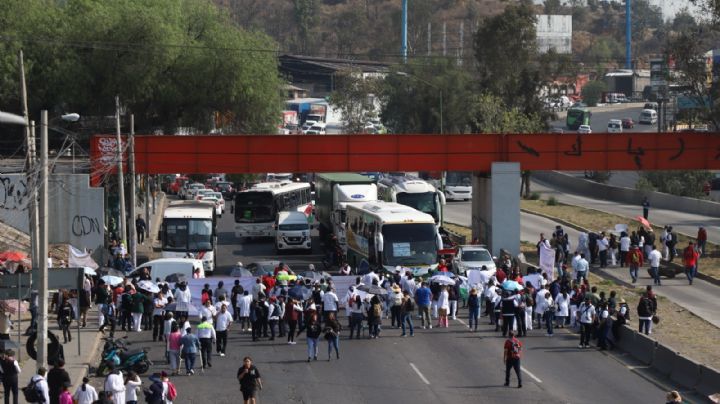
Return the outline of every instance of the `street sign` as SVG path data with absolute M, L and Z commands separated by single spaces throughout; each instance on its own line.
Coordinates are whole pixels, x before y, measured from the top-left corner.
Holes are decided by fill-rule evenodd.
M 681 96 L 677 96 L 677 108 L 680 110 L 692 109 L 709 108 L 711 104 L 709 96 L 704 96 L 701 100 L 699 97 Z
M 31 282 L 30 274 L 24 273 L 17 273 L 15 274 L 7 274 L 0 277 L 0 299 L 18 299 L 18 296 L 25 297 L 28 293 L 31 285 L 30 280 Z
M 48 289 L 78 289 L 78 285 L 82 286 L 82 275 L 85 269 L 81 268 L 48 268 Z M 33 281 L 36 285 L 39 281 L 39 271 L 33 272 Z

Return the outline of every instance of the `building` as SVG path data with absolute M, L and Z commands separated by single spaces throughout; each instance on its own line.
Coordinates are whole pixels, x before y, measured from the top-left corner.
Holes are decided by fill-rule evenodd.
M 322 98 L 327 96 L 334 91 L 336 75 L 349 70 L 360 73 L 365 77 L 384 77 L 389 70 L 389 65 L 381 62 L 326 58 L 291 55 L 280 55 L 279 60 L 279 70 L 281 74 L 287 77 L 289 82 L 295 87 L 306 91 L 305 96 Z
M 650 86 L 650 70 L 641 70 L 619 69 L 610 72 L 606 74 L 604 79 L 607 85 L 607 92 L 624 93 L 628 98 L 635 97 L 642 97 L 642 94 L 646 86 Z
M 547 52 L 551 49 L 555 49 L 556 52 L 562 54 L 572 54 L 572 15 L 537 15 L 536 30 L 538 49 L 541 53 Z

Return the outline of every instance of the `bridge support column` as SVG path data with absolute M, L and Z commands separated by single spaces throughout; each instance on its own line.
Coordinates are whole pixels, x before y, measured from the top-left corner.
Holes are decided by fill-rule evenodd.
M 492 163 L 491 173 L 474 173 L 473 178 L 472 223 L 472 230 L 473 238 L 478 238 L 483 244 L 487 244 L 493 256 L 498 256 L 502 247 L 515 256 L 519 253 L 520 235 L 520 163 Z

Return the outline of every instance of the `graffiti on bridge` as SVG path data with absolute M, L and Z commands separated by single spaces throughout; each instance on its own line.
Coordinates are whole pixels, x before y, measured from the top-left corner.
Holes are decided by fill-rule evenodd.
M 98 218 L 92 218 L 87 216 L 81 215 L 75 215 L 72 221 L 72 233 L 77 237 L 81 237 L 93 234 L 97 234 L 102 235 L 102 230 Z

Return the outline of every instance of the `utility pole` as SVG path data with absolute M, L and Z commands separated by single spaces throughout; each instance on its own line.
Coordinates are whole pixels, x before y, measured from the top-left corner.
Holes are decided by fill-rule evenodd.
M 460 67 L 463 63 L 464 49 L 464 21 L 460 21 L 459 36 L 459 48 L 458 63 L 457 63 Z
M 631 35 L 632 31 L 631 24 L 631 0 L 626 0 L 626 13 L 625 17 L 626 29 L 626 69 L 631 69 L 632 67 L 631 54 L 632 56 L 631 47 Z
M 135 225 L 134 225 L 136 205 L 136 182 L 135 169 L 134 146 L 134 115 L 130 114 L 130 129 L 128 146 L 129 164 L 129 174 L 131 178 L 130 205 L 130 227 L 129 231 L 130 237 L 130 252 L 133 264 L 133 268 L 137 266 L 137 230 Z
M 427 28 L 427 56 L 431 56 L 431 51 L 432 45 L 431 41 L 432 35 L 432 23 L 428 21 Z
M 120 215 L 118 222 L 118 228 L 120 240 L 122 241 L 126 240 L 127 234 L 126 230 L 127 222 L 125 207 L 124 178 L 123 169 L 123 163 L 122 159 L 123 155 L 121 134 L 120 117 L 120 107 L 119 96 L 115 96 L 116 112 L 116 140 L 117 146 L 116 151 L 116 155 L 118 170 L 118 189 L 119 193 Z
M 27 90 L 24 66 L 24 55 L 22 49 L 19 52 L 19 61 L 20 73 L 21 97 L 23 105 L 23 112 L 26 122 L 25 128 L 26 134 L 26 143 L 27 159 L 26 163 L 27 181 L 28 189 L 32 190 L 29 196 L 28 211 L 30 228 L 35 229 L 38 223 L 37 198 L 34 185 L 36 184 L 34 172 L 36 156 L 35 139 L 34 122 L 29 122 L 29 115 L 27 97 Z M 38 268 L 38 263 L 37 259 L 39 254 L 38 247 L 38 234 L 30 231 L 31 263 L 31 267 L 34 269 Z
M 145 193 L 145 222 L 146 220 L 145 240 L 150 240 L 150 205 L 151 201 L 150 200 L 151 196 L 150 189 L 150 176 L 147 174 L 144 175 Z
M 408 23 L 407 19 L 408 5 L 408 0 L 402 0 L 401 33 L 401 52 L 403 60 L 403 63 L 407 63 L 407 27 Z
M 447 52 L 447 29 L 446 31 L 447 26 L 446 22 L 443 22 L 442 31 L 442 37 L 443 35 L 442 43 L 443 53 L 443 57 L 445 57 Z
M 39 211 L 40 226 L 33 229 L 35 233 L 40 235 L 39 240 L 39 245 L 38 263 L 39 265 L 38 306 L 37 352 L 36 364 L 37 368 L 46 367 L 48 356 L 47 347 L 48 339 L 47 335 L 48 331 L 48 219 L 48 113 L 47 109 L 41 112 L 41 157 Z

